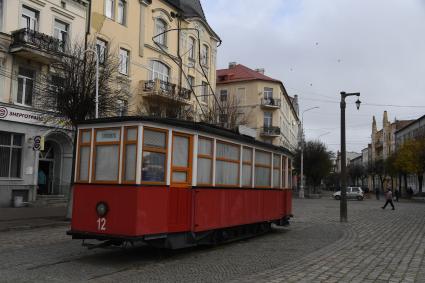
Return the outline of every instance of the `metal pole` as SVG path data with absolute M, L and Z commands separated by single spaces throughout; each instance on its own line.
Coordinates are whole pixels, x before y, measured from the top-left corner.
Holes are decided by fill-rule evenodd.
M 346 106 L 345 99 L 345 93 L 341 93 L 341 101 L 340 105 L 341 111 L 341 189 L 340 212 L 340 222 L 347 222 L 347 209 L 346 188 L 346 142 L 345 137 L 346 139 L 345 130 L 345 110 Z
M 304 164 L 303 160 L 304 142 L 304 137 L 303 120 L 303 116 L 305 112 L 315 109 L 316 109 L 320 108 L 316 106 L 317 107 L 312 107 L 307 109 L 302 112 L 301 129 L 301 162 L 300 183 L 300 187 L 299 198 L 304 198 Z
M 351 93 L 341 92 L 341 100 L 340 104 L 341 112 L 341 189 L 340 212 L 340 222 L 347 222 L 347 199 L 346 195 L 347 191 L 346 168 L 346 139 L 345 116 L 345 111 L 346 105 L 345 98 L 348 96 L 360 96 L 360 93 Z M 361 101 L 359 99 L 356 103 L 357 105 L 357 109 L 359 109 Z

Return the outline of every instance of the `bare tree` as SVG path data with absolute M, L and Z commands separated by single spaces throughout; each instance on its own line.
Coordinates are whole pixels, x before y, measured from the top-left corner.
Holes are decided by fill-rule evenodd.
M 96 99 L 96 57 L 92 54 L 85 51 L 86 49 L 82 43 L 75 43 L 67 48 L 65 52 L 61 54 L 60 60 L 51 64 L 48 73 L 42 74 L 37 89 L 37 99 L 35 106 L 40 109 L 47 110 L 45 113 L 45 120 L 50 120 L 58 125 L 62 125 L 69 129 L 74 130 L 74 151 L 72 164 L 70 196 L 68 206 L 67 218 L 71 218 L 72 200 L 72 186 L 74 178 L 75 158 L 77 135 L 75 130 L 78 122 L 95 117 Z M 98 86 L 98 97 L 99 117 L 103 117 L 116 116 L 122 114 L 123 108 L 127 103 L 130 94 L 129 83 L 126 77 L 119 74 L 120 63 L 117 56 L 110 52 L 101 52 Z M 91 43 L 88 48 L 92 49 L 96 48 L 95 44 Z
M 42 74 L 41 82 L 36 106 L 41 109 L 50 110 L 47 116 L 51 118 L 61 119 L 67 121 L 69 126 L 75 128 L 77 122 L 95 117 L 96 93 L 96 59 L 94 54 L 86 52 L 83 44 L 75 43 L 67 49 L 67 53 L 62 56 L 60 61 L 52 63 L 50 67 L 50 72 Z M 99 100 L 98 104 L 100 117 L 116 116 L 127 102 L 130 94 L 129 83 L 127 78 L 118 72 L 120 65 L 118 58 L 110 52 L 105 52 L 100 60 L 98 94 Z M 96 48 L 95 44 L 90 44 L 89 48 L 92 49 Z
M 218 125 L 228 129 L 236 129 L 240 125 L 246 125 L 248 122 L 248 114 L 241 106 L 240 99 L 236 96 L 231 96 L 227 95 L 216 100 L 219 102 L 214 101 L 213 105 L 209 109 L 204 109 L 204 113 L 201 118 L 201 121 L 211 124 Z

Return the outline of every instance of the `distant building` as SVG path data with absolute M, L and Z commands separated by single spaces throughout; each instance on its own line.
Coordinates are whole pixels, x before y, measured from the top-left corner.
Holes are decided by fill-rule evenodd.
M 297 96 L 291 97 L 287 93 L 283 83 L 279 80 L 266 76 L 264 69 L 258 69 L 254 70 L 242 65 L 231 62 L 228 69 L 217 70 L 217 96 L 221 101 L 230 99 L 234 100 L 238 107 L 235 111 L 239 111 L 241 115 L 247 117 L 245 125 L 257 130 L 257 139 L 269 143 L 276 145 L 284 146 L 294 151 L 298 146 L 298 133 L 299 127 L 298 108 L 298 100 Z
M 345 163 L 347 167 L 350 163 L 350 161 L 359 157 L 361 157 L 361 154 L 356 152 L 346 152 L 346 161 Z M 341 172 L 341 154 L 338 150 L 337 152 L 336 161 L 336 172 Z
M 425 138 L 425 115 L 415 120 L 403 127 L 399 129 L 395 132 L 396 148 L 400 148 L 403 144 L 405 142 L 412 139 L 421 138 Z M 415 192 L 418 191 L 419 185 L 418 179 L 416 175 L 409 175 L 407 178 L 407 186 L 412 188 Z

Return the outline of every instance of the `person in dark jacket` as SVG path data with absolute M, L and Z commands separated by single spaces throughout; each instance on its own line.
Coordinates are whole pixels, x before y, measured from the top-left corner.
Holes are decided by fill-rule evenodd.
M 393 202 L 393 196 L 392 192 L 390 188 L 388 188 L 386 193 L 385 195 L 386 199 L 386 203 L 385 204 L 382 208 L 382 210 L 383 208 L 384 210 L 389 203 L 392 207 L 392 210 L 396 210 L 395 209 Z
M 396 188 L 395 191 L 395 201 L 398 202 L 399 200 L 400 195 L 400 191 Z

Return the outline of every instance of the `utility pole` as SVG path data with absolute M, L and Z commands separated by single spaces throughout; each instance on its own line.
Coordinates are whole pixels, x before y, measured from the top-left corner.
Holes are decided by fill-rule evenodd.
M 341 188 L 340 211 L 340 222 L 347 222 L 347 192 L 346 188 L 347 184 L 346 175 L 346 149 L 345 116 L 345 111 L 346 105 L 345 98 L 349 96 L 355 96 L 359 97 L 361 93 L 351 93 L 341 92 L 341 100 L 340 104 L 341 112 Z M 361 101 L 359 99 L 355 102 L 358 110 L 360 107 Z

